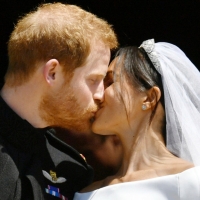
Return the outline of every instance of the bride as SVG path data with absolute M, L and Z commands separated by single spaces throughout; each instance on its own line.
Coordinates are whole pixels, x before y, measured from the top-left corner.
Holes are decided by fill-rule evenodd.
M 200 73 L 182 51 L 177 47 L 171 44 L 162 42 L 154 44 L 154 40 L 146 40 L 139 48 L 135 47 L 126 47 L 119 50 L 116 57 L 109 67 L 105 83 L 106 86 L 104 98 L 101 108 L 97 113 L 93 126 L 93 131 L 98 134 L 105 135 L 117 135 L 121 140 L 123 151 L 123 160 L 120 169 L 115 175 L 94 183 L 75 195 L 74 200 L 84 200 L 88 199 L 99 200 L 120 200 L 124 199 L 145 200 L 186 200 L 190 199 L 195 200 L 200 200 L 200 89 Z

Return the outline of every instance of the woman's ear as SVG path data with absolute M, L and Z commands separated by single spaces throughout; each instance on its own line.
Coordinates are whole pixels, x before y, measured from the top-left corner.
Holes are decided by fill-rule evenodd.
M 149 108 L 153 108 L 157 103 L 160 99 L 161 95 L 161 93 L 160 89 L 156 86 L 153 87 L 147 91 L 145 100 L 143 102 L 142 108 L 146 108 L 142 110 L 145 110 Z
M 58 61 L 59 60 L 54 59 L 50 59 L 52 60 L 47 61 L 44 66 L 43 70 L 43 74 L 45 79 L 47 83 L 52 85 L 54 82 L 56 78 L 56 75 L 59 69 L 60 65 Z

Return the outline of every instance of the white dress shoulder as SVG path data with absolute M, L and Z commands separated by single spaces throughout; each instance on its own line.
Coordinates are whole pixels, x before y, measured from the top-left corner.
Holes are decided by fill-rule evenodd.
M 127 199 L 136 200 L 200 200 L 200 166 L 197 167 L 191 168 L 187 170 L 177 174 L 154 178 L 146 180 L 135 181 L 131 182 L 121 183 L 108 186 L 95 190 L 91 192 L 83 193 L 76 193 L 73 200 L 129 200 Z

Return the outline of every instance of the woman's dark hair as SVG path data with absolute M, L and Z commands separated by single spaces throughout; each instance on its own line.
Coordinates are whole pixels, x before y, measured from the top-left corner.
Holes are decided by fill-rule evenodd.
M 161 76 L 157 71 L 150 60 L 143 48 L 139 48 L 134 46 L 130 46 L 119 49 L 115 56 L 118 57 L 118 61 L 116 65 L 115 66 L 116 68 L 120 68 L 120 79 L 122 91 L 125 91 L 123 87 L 123 82 L 126 80 L 129 84 L 135 86 L 133 87 L 139 90 L 137 91 L 144 91 L 148 90 L 154 86 L 158 86 L 161 91 L 161 96 L 160 101 L 164 109 L 164 95 L 162 81 Z M 152 112 L 149 123 L 151 123 L 152 120 L 155 114 L 157 106 L 157 103 L 156 105 L 152 111 Z M 163 130 L 164 136 L 165 134 L 165 127 L 164 125 Z M 114 78 L 115 80 L 115 75 Z M 165 140 L 165 135 L 164 138 Z

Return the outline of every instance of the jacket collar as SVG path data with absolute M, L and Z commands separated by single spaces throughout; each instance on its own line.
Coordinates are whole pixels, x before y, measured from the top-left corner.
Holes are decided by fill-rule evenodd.
M 0 98 L 0 136 L 6 141 L 10 143 L 18 149 L 20 149 L 24 151 L 29 151 L 33 152 L 38 151 L 40 144 L 38 144 L 38 141 L 41 141 L 42 144 L 44 140 L 44 135 L 49 128 L 45 128 L 39 129 L 40 128 L 35 128 L 27 121 L 18 116 L 6 103 L 2 98 L 1 96 Z

